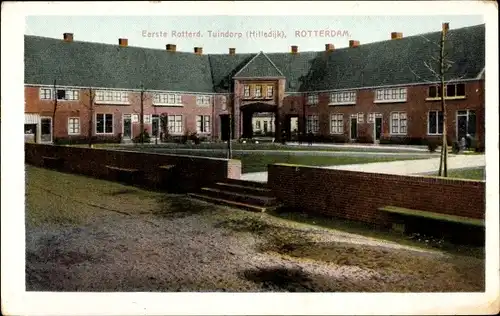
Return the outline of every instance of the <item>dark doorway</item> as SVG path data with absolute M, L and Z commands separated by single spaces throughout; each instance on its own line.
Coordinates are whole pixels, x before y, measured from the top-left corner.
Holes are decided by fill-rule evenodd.
M 253 134 L 253 129 L 252 118 L 254 113 L 250 111 L 243 111 L 241 112 L 242 118 L 242 137 L 245 138 L 252 138 Z
M 356 140 L 357 138 L 357 118 L 351 118 L 350 131 L 350 139 L 352 140 Z
M 376 117 L 375 120 L 375 140 L 378 141 L 379 141 L 382 133 L 382 118 L 380 117 Z
M 123 136 L 121 136 L 125 139 L 131 139 L 132 135 L 132 122 L 131 115 L 124 115 L 123 120 Z
M 286 140 L 289 141 L 291 140 L 294 141 L 298 140 L 299 128 L 298 123 L 299 119 L 299 115 L 287 115 L 285 122 Z
M 457 112 L 457 139 L 460 140 L 463 138 L 467 138 L 468 133 L 471 137 L 475 137 L 476 131 L 476 116 L 475 111 L 471 110 L 463 110 Z
M 223 114 L 225 115 L 220 115 L 220 126 L 221 136 L 221 140 L 226 141 L 229 139 L 230 129 L 230 118 L 228 114 Z

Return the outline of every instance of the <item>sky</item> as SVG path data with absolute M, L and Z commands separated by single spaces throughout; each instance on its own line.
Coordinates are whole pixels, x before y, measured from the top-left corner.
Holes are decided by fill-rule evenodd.
M 390 39 L 391 32 L 402 32 L 404 37 L 423 33 L 440 31 L 442 22 L 449 22 L 452 29 L 485 23 L 482 15 L 389 16 L 348 16 L 344 15 L 318 16 L 189 16 L 154 16 L 26 16 L 25 34 L 62 39 L 64 33 L 74 33 L 74 41 L 86 41 L 113 44 L 118 44 L 118 38 L 127 38 L 130 46 L 164 49 L 166 44 L 175 44 L 178 51 L 192 52 L 194 47 L 203 47 L 203 52 L 212 54 L 227 53 L 230 47 L 235 48 L 237 53 L 272 52 L 290 51 L 290 46 L 297 45 L 300 51 L 322 51 L 327 43 L 334 44 L 337 49 L 348 46 L 349 40 L 358 40 L 362 44 Z M 264 37 L 266 33 L 271 37 Z

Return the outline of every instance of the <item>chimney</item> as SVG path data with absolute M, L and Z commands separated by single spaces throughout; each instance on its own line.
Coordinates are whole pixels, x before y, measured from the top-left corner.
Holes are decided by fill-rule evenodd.
M 73 33 L 64 33 L 63 36 L 64 41 L 67 42 L 73 42 Z
M 330 52 L 330 51 L 334 51 L 335 49 L 334 45 L 332 44 L 325 44 L 325 51 Z
M 128 45 L 128 39 L 123 38 L 119 38 L 119 46 L 123 47 L 127 47 Z
M 391 38 L 392 40 L 397 39 L 402 39 L 403 37 L 403 33 L 396 32 L 392 32 L 391 34 Z
M 176 45 L 174 44 L 167 44 L 166 46 L 166 50 L 169 52 L 176 52 Z
M 295 54 L 298 53 L 298 46 L 294 45 L 292 46 L 291 47 L 291 53 Z
M 198 55 L 202 55 L 203 53 L 203 48 L 201 47 L 194 47 L 194 53 Z
M 351 48 L 358 47 L 360 44 L 360 42 L 356 40 L 349 40 L 349 47 Z
M 231 55 L 235 55 L 235 48 L 229 48 L 229 54 Z
M 443 23 L 442 26 L 442 30 L 444 33 L 448 33 L 447 32 L 449 29 L 449 23 L 447 22 L 445 23 Z

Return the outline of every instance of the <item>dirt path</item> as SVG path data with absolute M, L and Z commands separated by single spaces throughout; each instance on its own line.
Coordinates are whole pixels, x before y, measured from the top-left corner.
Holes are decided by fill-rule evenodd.
M 421 250 L 351 234 L 294 223 L 270 216 L 223 208 L 172 196 L 169 200 L 178 206 L 166 209 L 161 205 L 137 210 L 126 215 L 97 208 L 91 217 L 81 224 L 60 226 L 48 225 L 28 225 L 26 241 L 27 261 L 27 290 L 44 291 L 299 291 L 413 291 L 484 291 L 484 260 L 468 257 L 461 257 Z M 127 205 L 127 191 L 121 195 L 123 203 Z

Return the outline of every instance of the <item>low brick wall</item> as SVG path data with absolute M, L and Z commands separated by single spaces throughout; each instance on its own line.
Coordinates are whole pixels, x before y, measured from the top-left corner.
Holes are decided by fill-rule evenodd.
M 209 184 L 229 178 L 239 179 L 241 174 L 241 161 L 206 157 L 173 155 L 111 150 L 36 144 L 26 144 L 25 145 L 25 162 L 35 166 L 45 167 L 43 157 L 54 157 L 61 158 L 62 162 L 58 170 L 110 180 L 114 180 L 106 165 L 110 165 L 123 168 L 137 169 L 141 171 L 141 179 L 139 185 L 156 188 L 163 185 L 162 181 L 173 181 L 172 186 L 179 191 L 192 191 Z M 159 178 L 161 171 L 158 167 L 164 165 L 175 165 L 174 174 L 167 180 Z
M 387 213 L 378 211 L 377 208 L 390 205 L 395 206 L 480 219 L 485 219 L 485 183 L 481 181 L 471 181 L 426 177 L 392 175 L 325 169 L 314 167 L 275 164 L 268 166 L 268 185 L 280 201 L 287 207 L 295 208 L 301 211 L 382 225 L 390 223 Z

